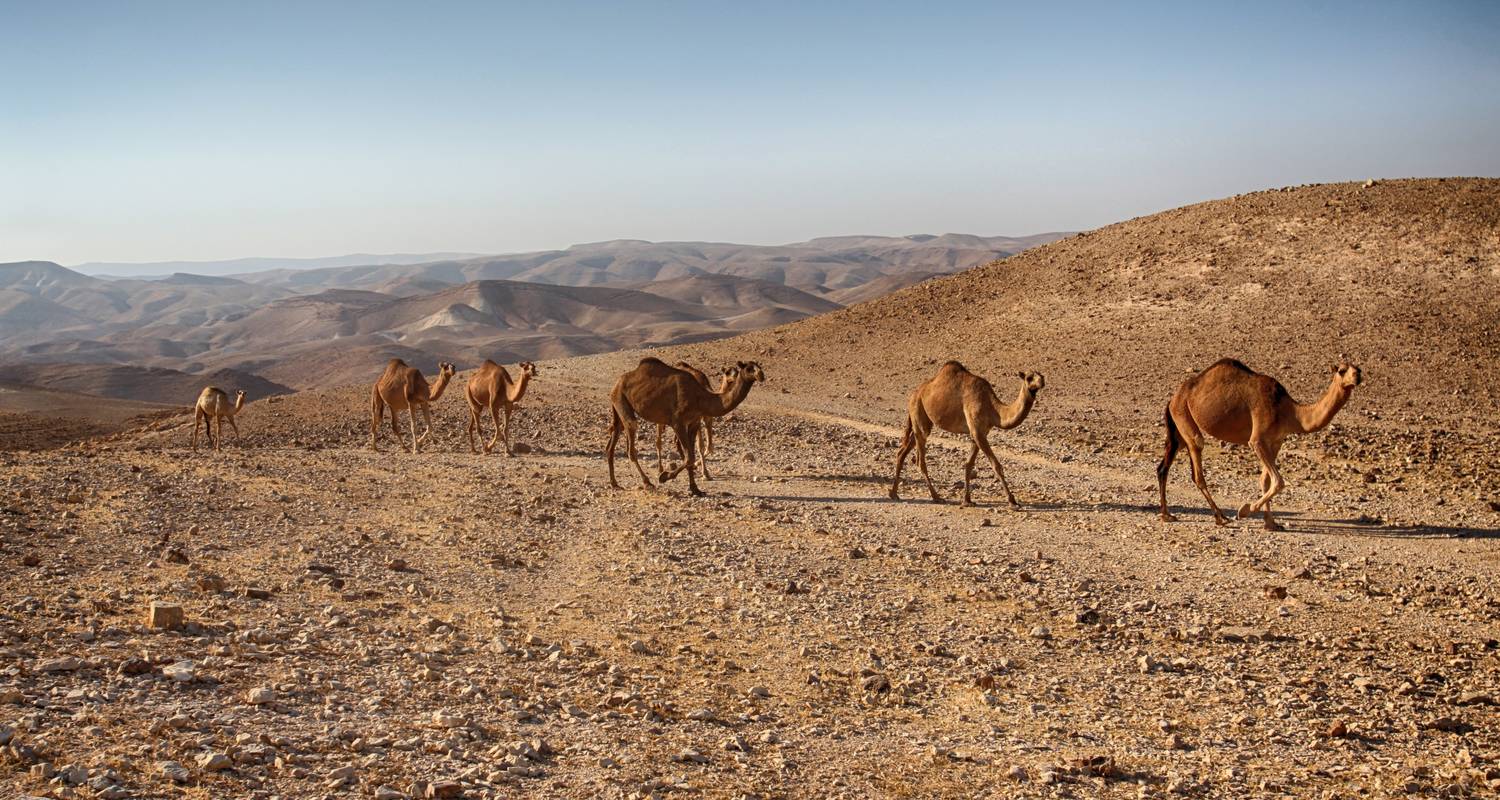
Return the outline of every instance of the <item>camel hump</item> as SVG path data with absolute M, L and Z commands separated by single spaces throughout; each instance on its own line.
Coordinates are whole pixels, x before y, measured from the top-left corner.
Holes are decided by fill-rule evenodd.
M 958 361 L 950 359 L 945 362 L 940 366 L 939 371 L 948 370 L 954 370 L 962 372 L 969 372 L 965 366 Z
M 227 394 L 220 387 L 214 386 L 208 386 L 203 390 L 202 394 L 207 395 L 218 395 Z
M 643 357 L 637 366 L 656 366 L 667 367 L 668 365 L 660 359 L 655 357 Z
M 402 359 L 398 358 L 392 358 L 388 363 L 388 367 L 405 367 L 408 365 Z
M 1250 374 L 1257 374 L 1253 369 L 1237 359 L 1225 357 L 1221 359 L 1210 366 L 1209 369 L 1223 367 Z

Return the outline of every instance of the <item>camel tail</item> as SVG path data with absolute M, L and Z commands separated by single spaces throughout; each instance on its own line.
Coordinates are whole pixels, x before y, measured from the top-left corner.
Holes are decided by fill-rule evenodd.
M 1158 477 L 1160 482 L 1165 482 L 1168 471 L 1182 442 L 1181 436 L 1172 415 L 1169 402 L 1164 413 L 1164 419 L 1166 430 L 1166 439 L 1163 456 L 1158 466 Z

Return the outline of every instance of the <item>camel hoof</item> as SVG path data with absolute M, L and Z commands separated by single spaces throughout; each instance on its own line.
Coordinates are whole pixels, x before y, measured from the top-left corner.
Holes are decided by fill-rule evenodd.
M 1251 505 L 1248 503 L 1242 505 L 1238 508 L 1236 519 L 1244 519 L 1250 516 L 1253 512 Z
M 899 494 L 897 490 L 892 489 L 888 494 L 889 498 L 893 500 L 900 500 Z
M 665 471 L 661 471 L 658 476 L 658 483 L 666 483 L 671 479 L 671 475 Z
M 943 504 L 944 500 L 940 497 L 934 495 L 930 499 L 931 502 L 935 504 Z
M 1216 515 L 1215 520 L 1216 525 L 1221 527 L 1225 527 L 1230 525 L 1230 520 L 1226 517 L 1221 514 L 1220 515 Z
M 969 508 L 976 507 L 976 505 L 971 499 L 965 499 L 960 502 L 960 508 Z
M 1165 512 L 1160 515 L 1160 519 L 1165 522 L 1175 522 L 1179 519 L 1174 515 Z
M 1277 522 L 1268 520 L 1264 525 L 1265 530 L 1273 532 L 1283 532 L 1286 530 L 1285 526 Z

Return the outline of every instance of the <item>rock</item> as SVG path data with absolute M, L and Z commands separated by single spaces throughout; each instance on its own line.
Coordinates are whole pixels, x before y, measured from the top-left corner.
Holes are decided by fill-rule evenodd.
M 154 668 L 150 662 L 138 657 L 128 658 L 117 666 L 117 672 L 122 675 L 138 675 L 153 672 Z
M 722 748 L 727 751 L 747 753 L 751 751 L 748 743 L 740 734 L 734 733 L 722 743 Z
M 346 765 L 333 770 L 324 776 L 324 782 L 327 787 L 331 789 L 335 789 L 343 786 L 353 781 L 356 775 L 356 771 L 355 767 Z
M 232 767 L 233 763 L 228 755 L 221 753 L 217 753 L 209 752 L 198 757 L 197 762 L 198 766 L 203 770 L 207 772 L 216 772 L 226 770 Z
M 0 725 L 0 748 L 10 743 L 14 737 L 16 731 L 14 727 L 9 725 Z
M 176 548 L 169 548 L 163 559 L 169 563 L 184 564 L 189 564 L 189 558 L 183 550 Z
M 432 719 L 433 724 L 437 727 L 447 729 L 468 727 L 469 721 L 467 718 L 455 713 L 440 710 L 433 712 Z
M 410 800 L 407 794 L 389 786 L 382 785 L 376 788 L 374 795 L 375 800 Z
M 175 630 L 182 627 L 185 622 L 185 616 L 183 608 L 179 605 L 161 602 L 152 602 L 148 608 L 147 625 L 152 628 L 171 630 Z
M 407 571 L 408 567 L 407 562 L 400 558 L 393 558 L 386 562 L 387 569 L 394 571 L 402 572 Z
M 1074 618 L 1076 624 L 1083 625 L 1094 625 L 1099 623 L 1100 619 L 1099 613 L 1097 609 L 1089 608 L 1076 613 Z
M 253 705 L 266 705 L 275 702 L 275 693 L 274 689 L 267 687 L 257 687 L 249 690 L 247 694 L 247 702 Z
M 756 686 L 749 689 L 747 693 L 750 697 L 761 699 L 767 699 L 771 697 L 770 691 L 765 686 Z
M 651 653 L 651 649 L 645 642 L 638 640 L 631 640 L 628 645 L 628 649 L 632 652 L 638 654 L 646 655 Z
M 863 559 L 867 557 L 866 553 L 862 548 L 855 546 L 848 551 L 848 558 L 853 559 Z
M 1348 729 L 1346 723 L 1342 720 L 1335 720 L 1324 732 L 1325 738 L 1345 738 L 1348 734 Z
M 696 750 L 688 748 L 680 751 L 672 757 L 672 760 L 681 763 L 689 763 L 704 764 L 709 763 L 710 759 Z
M 1049 627 L 1044 625 L 1039 625 L 1032 628 L 1029 633 L 1032 638 L 1041 639 L 1051 639 L 1052 633 Z
M 1420 727 L 1432 730 L 1454 733 L 1462 733 L 1469 727 L 1457 719 L 1450 717 L 1443 716 L 1433 719 Z
M 1464 693 L 1458 696 L 1454 702 L 1458 705 L 1462 706 L 1479 705 L 1496 705 L 1495 701 L 1491 695 L 1487 693 L 1476 691 Z
M 28 554 L 22 557 L 22 565 L 29 567 L 33 567 L 40 566 L 42 560 L 36 555 L 32 554 Z
M 242 596 L 248 599 L 267 600 L 272 597 L 272 591 L 258 587 L 245 587 L 242 591 Z
M 1269 640 L 1272 636 L 1267 630 L 1258 628 L 1238 626 L 1227 626 L 1219 629 L 1218 634 L 1220 640 L 1227 642 L 1257 642 Z
M 598 763 L 600 768 L 611 769 L 619 768 L 619 764 L 615 759 L 608 757 L 601 757 Z
M 443 780 L 434 782 L 428 785 L 425 796 L 428 798 L 458 798 L 462 796 L 463 792 L 461 784 L 456 781 L 450 780 Z
M 204 574 L 197 577 L 195 581 L 195 585 L 200 591 L 207 592 L 218 592 L 223 591 L 227 588 L 227 584 L 224 578 L 215 574 Z
M 158 764 L 158 770 L 167 778 L 177 784 L 187 784 L 191 779 L 191 774 L 188 769 L 181 764 L 175 761 L 163 761 Z
M 44 673 L 67 672 L 76 671 L 82 667 L 83 662 L 73 657 L 60 657 L 39 660 L 33 664 L 32 671 Z
M 1168 735 L 1166 742 L 1167 748 L 1171 750 L 1183 750 L 1187 749 L 1187 744 L 1178 733 L 1173 733 Z
M 1005 775 L 1010 781 L 1023 782 L 1027 780 L 1028 774 L 1024 767 L 1017 765 L 1012 765 L 1006 770 Z
M 1286 599 L 1288 595 L 1287 588 L 1280 586 L 1268 586 L 1264 591 L 1264 597 L 1267 599 Z
M 174 663 L 161 669 L 163 675 L 177 682 L 190 682 L 195 679 L 196 675 L 194 662 L 183 660 Z

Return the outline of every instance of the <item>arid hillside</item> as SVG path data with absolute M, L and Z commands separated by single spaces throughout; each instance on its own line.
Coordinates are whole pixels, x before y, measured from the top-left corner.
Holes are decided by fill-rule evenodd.
M 0 453 L 0 708 L 0 791 L 106 797 L 819 797 L 1210 798 L 1492 796 L 1500 789 L 1500 491 L 1496 467 L 1497 180 L 1447 180 L 1304 187 L 1215 201 L 1123 223 L 866 304 L 723 340 L 543 361 L 511 426 L 516 456 L 471 454 L 462 373 L 432 405 L 434 432 L 418 456 L 400 451 L 383 422 L 380 453 L 370 451 L 370 390 L 380 355 L 351 349 L 335 368 L 362 379 L 248 403 L 222 453 L 190 452 L 191 416 L 163 412 L 124 432 L 57 449 Z M 1341 353 L 1364 366 L 1366 380 L 1331 426 L 1282 450 L 1281 533 L 1252 518 L 1216 527 L 1180 463 L 1167 492 L 1178 522 L 1157 517 L 1155 468 L 1166 396 L 1192 370 L 1231 354 L 1279 376 L 1298 400 L 1320 392 Z M 767 377 L 718 425 L 705 498 L 688 497 L 683 478 L 646 489 L 622 448 L 613 489 L 602 457 L 610 384 L 647 353 L 714 368 L 753 358 Z M 1011 396 L 1019 369 L 1043 371 L 1048 383 L 1020 426 L 990 435 L 1021 508 L 1010 509 L 990 467 L 980 464 L 973 508 L 956 505 L 967 442 L 935 435 L 928 465 L 946 504 L 931 504 L 912 465 L 897 500 L 888 495 L 907 392 L 946 358 L 959 357 Z M 1259 492 L 1244 448 L 1209 447 L 1208 485 L 1229 509 Z M 644 471 L 657 482 L 652 425 L 638 436 Z

